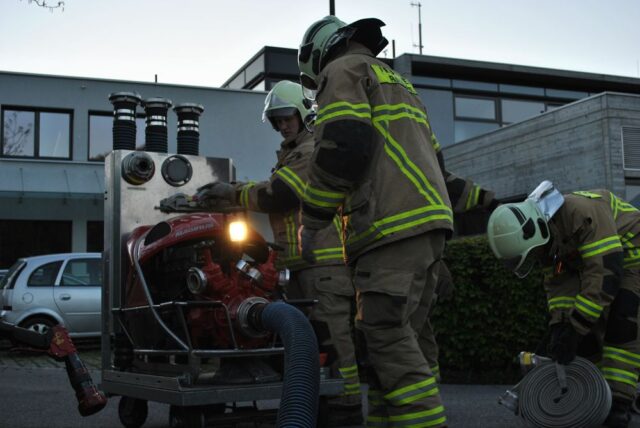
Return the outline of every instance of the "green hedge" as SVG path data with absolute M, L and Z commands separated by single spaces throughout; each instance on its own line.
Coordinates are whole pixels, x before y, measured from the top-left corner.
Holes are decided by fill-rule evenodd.
M 455 291 L 449 299 L 437 303 L 432 318 L 440 350 L 439 362 L 442 369 L 444 381 L 484 381 L 482 374 L 494 375 L 503 371 L 502 380 L 509 382 L 514 372 L 515 357 L 522 350 L 535 350 L 544 334 L 547 322 L 546 303 L 540 270 L 534 271 L 524 279 L 519 279 L 496 259 L 490 249 L 485 237 L 472 237 L 450 241 L 445 252 L 445 258 L 453 276 Z

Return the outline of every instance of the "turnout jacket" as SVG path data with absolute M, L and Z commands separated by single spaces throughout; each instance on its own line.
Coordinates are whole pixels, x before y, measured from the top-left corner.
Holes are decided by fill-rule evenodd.
M 552 323 L 560 321 L 568 311 L 572 323 L 579 333 L 586 334 L 617 295 L 624 269 L 637 269 L 640 265 L 640 212 L 634 207 L 606 190 L 577 191 L 564 196 L 566 200 L 549 222 L 551 237 L 550 257 L 547 264 L 554 268 L 546 278 L 546 289 L 550 291 L 549 308 Z M 562 280 L 566 274 L 577 274 L 579 278 L 579 294 L 572 296 L 564 296 L 553 293 L 554 287 L 561 286 Z
M 331 221 L 340 207 L 347 219 L 345 231 L 345 248 L 347 257 L 351 259 L 371 249 L 390 242 L 438 229 L 453 231 L 452 210 L 434 147 L 436 141 L 430 127 L 424 107 L 411 83 L 380 61 L 373 57 L 368 49 L 352 41 L 345 53 L 330 62 L 318 75 L 318 111 L 314 133 L 316 144 L 303 203 L 303 224 L 313 229 L 325 228 Z
M 268 213 L 276 244 L 280 247 L 277 263 L 279 268 L 287 268 L 294 271 L 309 267 L 300 255 L 298 247 L 298 230 L 300 226 L 300 203 L 306 184 L 308 166 L 314 146 L 313 136 L 305 129 L 294 138 L 283 141 L 277 153 L 277 162 L 269 179 L 261 182 L 241 183 L 236 186 L 238 203 L 249 210 Z M 316 262 L 313 266 L 332 265 L 344 265 L 343 251 L 341 237 L 341 217 L 335 216 L 327 226 L 317 233 L 317 245 L 314 251 Z

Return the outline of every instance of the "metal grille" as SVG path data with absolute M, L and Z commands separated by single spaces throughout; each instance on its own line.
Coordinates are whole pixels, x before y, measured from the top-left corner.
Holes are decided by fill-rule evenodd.
M 626 170 L 640 170 L 640 127 L 634 127 L 625 126 L 621 127 L 622 131 L 623 159 L 623 168 Z

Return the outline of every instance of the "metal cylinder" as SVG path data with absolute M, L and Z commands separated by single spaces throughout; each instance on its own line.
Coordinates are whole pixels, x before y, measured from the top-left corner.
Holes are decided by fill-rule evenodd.
M 183 103 L 173 107 L 178 119 L 177 148 L 177 153 L 187 155 L 199 155 L 199 118 L 205 109 L 202 105 L 191 103 Z
M 142 104 L 144 107 L 146 116 L 145 139 L 145 150 L 151 152 L 168 153 L 167 120 L 167 113 L 172 104 L 171 100 L 164 98 L 150 98 L 143 101 Z
M 140 103 L 141 99 L 140 95 L 134 92 L 116 92 L 109 95 L 109 100 L 112 104 L 114 109 L 113 134 L 113 150 L 136 150 L 136 106 Z

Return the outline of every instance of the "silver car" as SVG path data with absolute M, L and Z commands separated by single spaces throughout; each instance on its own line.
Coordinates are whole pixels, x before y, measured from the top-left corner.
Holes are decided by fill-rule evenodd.
M 61 324 L 65 326 L 72 337 L 93 337 L 100 336 L 101 327 L 101 306 L 102 264 L 101 253 L 66 253 L 22 258 L 15 262 L 0 283 L 0 319 L 44 334 L 52 325 Z

